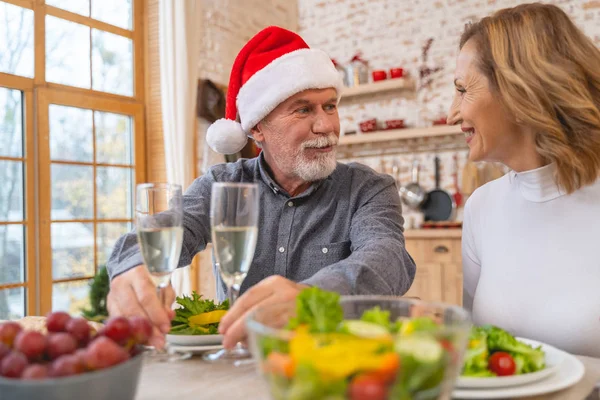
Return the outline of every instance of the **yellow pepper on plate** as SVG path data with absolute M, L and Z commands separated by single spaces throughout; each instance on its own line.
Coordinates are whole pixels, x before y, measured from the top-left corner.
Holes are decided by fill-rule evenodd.
M 214 311 L 208 312 L 195 315 L 189 317 L 188 320 L 190 325 L 198 327 L 204 325 L 206 325 L 214 323 L 218 323 L 227 312 L 226 310 L 216 310 Z

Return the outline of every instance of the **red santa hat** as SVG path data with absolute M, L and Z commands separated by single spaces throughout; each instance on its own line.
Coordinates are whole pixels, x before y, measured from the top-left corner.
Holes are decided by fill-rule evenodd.
M 242 48 L 235 60 L 231 72 L 226 101 L 226 111 L 225 118 L 218 120 L 210 126 L 207 132 L 206 142 L 215 151 L 222 154 L 233 154 L 242 150 L 253 127 L 281 103 L 293 95 L 308 89 L 318 89 L 333 88 L 337 90 L 338 102 L 340 97 L 343 81 L 330 58 L 323 50 L 311 49 L 299 35 L 279 27 L 271 26 L 259 32 Z

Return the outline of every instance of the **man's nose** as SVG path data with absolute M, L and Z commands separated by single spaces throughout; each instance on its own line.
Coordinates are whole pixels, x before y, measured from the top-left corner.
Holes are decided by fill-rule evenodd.
M 313 133 L 318 134 L 331 134 L 334 130 L 334 119 L 336 116 L 327 113 L 321 110 L 317 115 L 312 127 Z

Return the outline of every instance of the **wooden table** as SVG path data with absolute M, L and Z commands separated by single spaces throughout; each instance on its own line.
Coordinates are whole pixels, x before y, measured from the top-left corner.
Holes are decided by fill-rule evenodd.
M 229 365 L 207 364 L 199 356 L 188 360 L 171 363 L 161 363 L 146 361 L 142 372 L 136 400 L 194 399 L 227 400 L 257 400 L 270 399 L 266 386 L 256 370 L 256 366 L 252 364 L 235 367 Z M 584 357 L 577 357 L 584 363 L 586 370 L 584 378 L 576 385 L 565 390 L 542 396 L 530 397 L 526 400 L 583 400 L 592 392 L 594 387 L 600 380 L 600 359 Z

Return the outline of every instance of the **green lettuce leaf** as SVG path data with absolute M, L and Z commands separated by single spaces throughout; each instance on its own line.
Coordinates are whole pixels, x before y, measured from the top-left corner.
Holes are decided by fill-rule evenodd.
M 288 322 L 288 329 L 293 329 L 301 325 L 308 325 L 311 332 L 318 332 L 322 333 L 335 332 L 343 319 L 343 310 L 339 302 L 340 294 L 323 290 L 316 287 L 312 287 L 303 290 L 297 297 L 296 306 L 297 315 Z
M 391 331 L 390 311 L 386 310 L 381 310 L 380 306 L 376 306 L 371 309 L 364 311 L 361 317 L 361 321 L 370 322 L 379 325 Z
M 464 357 L 462 374 L 463 376 L 480 377 L 494 376 L 495 374 L 488 370 L 488 359 L 489 353 L 487 337 L 487 333 L 483 328 L 473 327 L 470 334 L 468 347 Z
M 535 348 L 518 340 L 508 332 L 495 326 L 490 325 L 486 325 L 480 328 L 485 331 L 487 335 L 487 344 L 491 352 L 502 351 L 510 353 L 513 357 L 518 356 L 515 361 L 517 365 L 517 370 L 523 373 L 534 372 L 545 368 L 545 354 L 540 347 Z
M 176 298 L 176 303 L 181 306 L 175 310 L 175 316 L 171 323 L 171 334 L 192 335 L 197 335 L 218 334 L 218 323 L 203 326 L 208 332 L 198 328 L 189 325 L 189 317 L 203 313 L 218 310 L 229 310 L 229 301 L 225 300 L 223 303 L 217 304 L 212 300 L 202 299 L 202 296 L 194 291 L 191 296 L 182 296 Z

